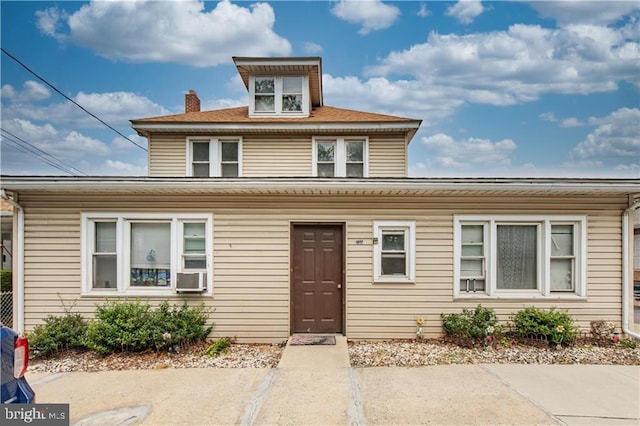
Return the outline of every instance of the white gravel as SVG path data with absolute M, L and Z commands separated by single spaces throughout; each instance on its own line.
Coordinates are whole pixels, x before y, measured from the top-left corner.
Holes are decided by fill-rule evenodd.
M 559 349 L 543 348 L 521 345 L 513 345 L 508 347 L 476 348 L 465 348 L 446 342 L 425 340 L 427 341 L 383 341 L 377 342 L 367 341 L 349 342 L 348 349 L 352 367 L 394 366 L 420 366 L 450 364 L 593 364 L 640 365 L 640 349 L 628 349 L 618 345 L 603 347 L 588 345 L 583 345 Z M 207 345 L 198 345 L 171 352 L 117 353 L 107 356 L 102 356 L 92 352 L 69 351 L 48 359 L 34 359 L 30 361 L 29 370 L 33 372 L 53 372 L 122 370 L 207 367 L 222 368 L 273 368 L 277 366 L 284 349 L 283 345 L 259 345 L 233 344 L 226 352 L 216 357 L 210 357 L 202 354 Z

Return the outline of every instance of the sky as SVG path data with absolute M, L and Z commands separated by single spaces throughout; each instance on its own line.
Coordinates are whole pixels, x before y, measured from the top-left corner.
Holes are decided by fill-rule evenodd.
M 409 148 L 409 176 L 446 177 L 640 177 L 640 2 L 568 1 L 366 1 L 143 1 L 42 2 L 1 1 L 1 110 L 0 173 L 8 175 L 147 175 L 146 139 L 136 135 L 129 123 L 133 119 L 184 112 L 184 93 L 196 89 L 204 110 L 248 105 L 248 95 L 232 62 L 232 56 L 321 56 L 325 105 L 423 120 Z M 31 74 L 8 55 L 23 63 L 51 86 Z M 103 122 L 88 114 L 59 93 L 76 102 Z

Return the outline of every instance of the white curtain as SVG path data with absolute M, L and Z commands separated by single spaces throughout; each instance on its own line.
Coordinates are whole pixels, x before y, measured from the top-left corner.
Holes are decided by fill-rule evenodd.
M 137 268 L 170 269 L 170 223 L 131 223 L 131 268 Z
M 497 288 L 510 290 L 513 289 L 537 289 L 537 227 L 534 225 L 498 225 L 497 230 Z

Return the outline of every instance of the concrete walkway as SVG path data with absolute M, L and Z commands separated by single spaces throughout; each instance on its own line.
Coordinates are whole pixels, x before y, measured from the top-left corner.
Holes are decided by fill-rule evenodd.
M 448 365 L 412 368 L 350 368 L 346 339 L 337 335 L 336 345 L 316 346 L 287 346 L 276 369 L 174 369 L 100 372 L 94 373 L 28 374 L 28 379 L 36 391 L 39 403 L 70 403 L 71 424 L 85 425 L 160 424 L 183 425 L 303 425 L 474 424 L 478 425 L 509 424 L 531 425 L 552 424 L 592 424 L 607 425 L 640 424 L 640 366 L 565 365 Z

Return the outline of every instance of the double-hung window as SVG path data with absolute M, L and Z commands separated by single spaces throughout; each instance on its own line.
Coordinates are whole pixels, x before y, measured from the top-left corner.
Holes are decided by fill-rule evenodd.
M 367 138 L 361 137 L 316 137 L 313 141 L 313 175 L 319 177 L 368 177 L 368 154 L 368 142 Z
M 83 294 L 98 292 L 102 294 L 169 295 L 176 290 L 176 279 L 179 273 L 200 273 L 207 277 L 206 292 L 211 293 L 212 247 L 212 220 L 210 215 L 202 214 L 141 214 L 83 213 L 82 218 L 82 236 L 83 254 L 82 258 Z
M 582 216 L 467 216 L 456 216 L 454 237 L 455 253 L 455 294 L 460 297 L 479 296 L 512 298 L 523 297 L 560 297 L 569 295 L 586 296 L 586 218 Z
M 271 115 L 280 116 L 309 116 L 309 100 L 308 77 L 301 75 L 284 75 L 282 76 L 251 76 L 249 86 L 251 99 L 249 107 L 249 115 L 253 117 L 258 116 L 267 116 Z
M 374 282 L 391 283 L 413 283 L 415 280 L 415 222 L 394 222 L 380 221 L 374 223 Z
M 234 137 L 208 137 L 204 138 L 187 138 L 187 176 L 198 177 L 236 177 L 241 176 L 242 164 L 242 142 L 240 138 Z
M 98 220 L 93 223 L 92 238 L 92 242 L 93 252 L 91 257 L 92 277 L 93 287 L 97 289 L 105 289 L 116 288 L 117 284 L 117 263 L 116 240 L 117 229 L 115 220 L 108 220 L 102 221 Z

